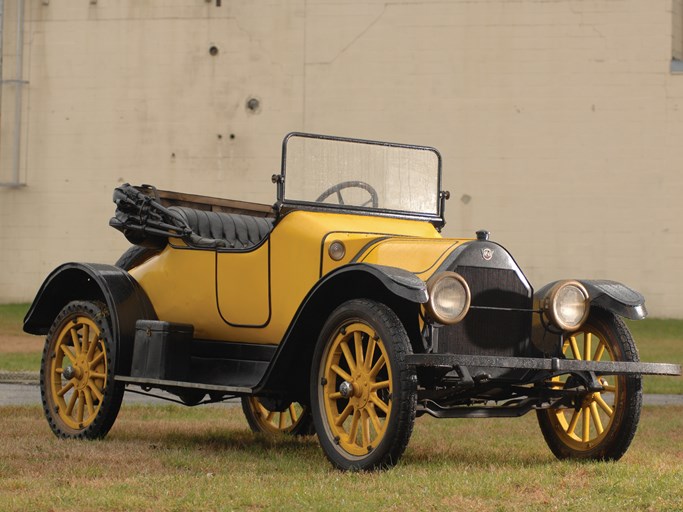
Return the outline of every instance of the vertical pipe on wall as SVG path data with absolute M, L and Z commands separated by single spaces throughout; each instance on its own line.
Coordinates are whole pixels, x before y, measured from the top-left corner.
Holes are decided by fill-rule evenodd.
M 25 0 L 16 0 L 17 9 L 16 42 L 15 56 L 16 60 L 15 75 L 12 79 L 6 79 L 6 71 L 2 57 L 4 49 L 3 45 L 6 23 L 5 0 L 0 0 L 0 120 L 2 115 L 2 100 L 5 84 L 13 84 L 15 88 L 15 108 L 13 125 L 14 131 L 11 152 L 11 176 L 8 182 L 0 182 L 0 187 L 20 187 L 24 185 L 21 181 L 20 167 L 21 143 L 23 88 L 28 82 L 23 79 L 24 37 L 24 22 Z
M 22 103 L 22 95 L 24 83 L 23 79 L 24 19 L 24 0 L 18 0 L 17 5 L 17 28 L 16 51 L 16 71 L 15 108 L 14 131 L 13 158 L 13 182 L 16 186 L 20 186 L 20 161 L 21 139 Z
M 0 0 L 0 125 L 2 118 L 2 99 L 3 85 L 2 87 L 3 79 L 3 63 L 4 61 L 3 56 L 4 46 L 3 48 L 4 34 L 4 18 L 5 20 L 4 11 L 4 0 Z M 1 145 L 0 150 L 1 152 Z

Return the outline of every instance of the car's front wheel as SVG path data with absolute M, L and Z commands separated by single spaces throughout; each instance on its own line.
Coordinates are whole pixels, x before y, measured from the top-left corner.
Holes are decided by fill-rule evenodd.
M 48 333 L 41 363 L 40 382 L 42 401 L 45 415 L 52 430 L 60 438 L 100 438 L 105 436 L 113 424 L 119 411 L 124 391 L 124 385 L 114 381 L 113 340 L 109 323 L 109 313 L 103 304 L 95 302 L 73 301 L 66 305 L 54 321 Z
M 402 323 L 393 311 L 381 303 L 364 299 L 345 302 L 329 316 L 320 334 L 313 359 L 311 377 L 311 406 L 316 431 L 325 454 L 335 467 L 345 470 L 361 470 L 385 468 L 396 464 L 407 446 L 414 425 L 416 402 L 415 372 L 405 362 L 405 356 L 411 352 L 409 338 Z
M 627 450 L 634 436 L 638 424 L 642 402 L 642 376 L 601 375 L 597 378 L 603 389 L 587 393 L 576 399 L 574 407 L 551 408 L 537 411 L 538 421 L 545 440 L 555 456 L 561 459 L 569 458 L 603 460 L 618 460 Z M 639 361 L 638 352 L 629 330 L 620 318 L 604 310 L 594 309 L 583 327 L 578 332 L 566 334 L 562 350 L 566 358 L 590 361 Z M 549 383 L 552 390 L 575 388 L 579 383 L 574 376 L 554 377 Z

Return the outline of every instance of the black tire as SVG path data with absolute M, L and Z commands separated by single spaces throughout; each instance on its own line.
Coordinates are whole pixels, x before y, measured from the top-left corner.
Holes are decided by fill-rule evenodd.
M 115 263 L 115 266 L 127 271 L 143 263 L 160 252 L 158 249 L 136 246 L 135 245 L 128 248 Z
M 560 459 L 617 460 L 626 452 L 636 432 L 642 405 L 642 376 L 603 376 L 599 378 L 604 387 L 602 392 L 590 393 L 574 408 L 537 410 L 537 417 L 543 436 L 554 455 Z M 581 358 L 585 360 L 588 352 L 588 360 L 639 361 L 638 352 L 631 334 L 622 319 L 605 310 L 594 308 L 585 324 L 578 332 L 566 334 L 563 349 L 567 357 Z M 555 380 L 557 387 L 564 387 L 572 377 Z M 604 345 L 603 352 L 599 357 L 599 352 Z
M 358 299 L 345 302 L 329 316 L 320 334 L 313 358 L 310 385 L 312 417 L 319 440 L 325 454 L 335 467 L 344 470 L 370 470 L 387 468 L 396 464 L 404 452 L 413 430 L 416 405 L 416 376 L 414 370 L 405 363 L 405 357 L 412 352 L 408 336 L 402 323 L 393 311 L 383 304 L 371 300 Z
M 313 434 L 313 428 L 310 407 L 298 403 L 255 397 L 242 397 L 241 401 L 244 414 L 250 427 L 253 432 L 274 435 L 284 434 L 298 436 L 305 436 Z
M 114 380 L 115 366 L 113 346 L 114 342 L 109 324 L 109 313 L 104 304 L 95 302 L 73 301 L 66 305 L 55 319 L 48 333 L 43 353 L 40 374 L 41 397 L 46 418 L 53 432 L 60 438 L 76 438 L 95 439 L 104 437 L 113 425 L 119 411 L 124 392 L 124 384 Z

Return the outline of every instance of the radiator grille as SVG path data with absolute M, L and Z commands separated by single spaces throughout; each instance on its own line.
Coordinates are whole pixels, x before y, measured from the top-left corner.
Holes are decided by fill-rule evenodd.
M 527 350 L 531 320 L 531 312 L 518 309 L 531 309 L 532 299 L 526 286 L 514 270 L 472 267 L 459 267 L 454 269 L 465 278 L 469 285 L 472 293 L 472 305 L 475 309 L 471 309 L 464 321 L 452 326 L 439 329 L 438 340 L 438 351 L 472 355 L 524 356 Z M 478 307 L 510 308 L 517 311 L 503 311 L 499 309 L 476 309 Z

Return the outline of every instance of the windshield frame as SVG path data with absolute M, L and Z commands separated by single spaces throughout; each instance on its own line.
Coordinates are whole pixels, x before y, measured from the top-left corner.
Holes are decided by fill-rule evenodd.
M 448 197 L 449 193 L 442 190 L 442 158 L 440 153 L 436 148 L 428 146 L 405 144 L 363 139 L 298 132 L 290 132 L 283 138 L 282 147 L 281 174 L 273 176 L 273 182 L 277 184 L 277 209 L 285 211 L 300 209 L 315 211 L 366 215 L 428 221 L 440 230 L 446 224 L 443 216 L 444 202 Z M 329 140 L 350 143 L 392 147 L 432 152 L 437 157 L 436 202 L 436 213 L 415 212 L 377 207 L 378 208 L 370 208 L 362 206 L 342 205 L 286 198 L 286 184 L 287 146 L 290 139 L 295 137 Z

